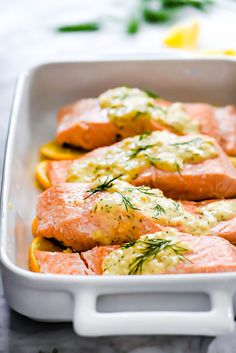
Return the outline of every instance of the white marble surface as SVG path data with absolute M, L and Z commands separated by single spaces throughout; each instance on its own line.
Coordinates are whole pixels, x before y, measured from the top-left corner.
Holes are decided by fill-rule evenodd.
M 159 55 L 167 54 L 173 55 L 172 51 L 162 48 L 161 39 L 166 30 L 166 25 L 157 28 L 147 26 L 134 38 L 127 37 L 123 29 L 123 24 L 118 21 L 114 23 L 108 22 L 102 32 L 64 35 L 55 33 L 52 29 L 56 26 L 65 23 L 80 20 L 94 19 L 112 14 L 119 18 L 126 14 L 124 3 L 132 9 L 133 1 L 117 0 L 112 1 L 106 0 L 89 1 L 83 0 L 49 0 L 45 1 L 23 0 L 0 0 L 0 176 L 2 168 L 3 154 L 9 116 L 15 81 L 20 72 L 38 63 L 56 60 L 66 60 L 90 57 L 131 54 L 133 55 L 149 53 Z M 2 286 L 0 281 L 0 353 L 37 353 L 41 350 L 46 353 L 52 352 L 53 348 L 57 348 L 59 353 L 119 353 L 187 353 L 234 353 L 236 349 L 236 335 L 232 335 L 215 339 L 199 337 L 152 336 L 130 337 L 86 338 L 76 336 L 73 332 L 71 324 L 45 324 L 32 321 L 10 310 L 5 301 Z M 202 48 L 216 48 L 232 47 L 236 42 L 236 6 L 231 2 L 227 2 L 227 7 L 223 1 L 219 1 L 219 5 L 212 9 L 210 13 L 201 15 L 196 11 L 185 11 L 185 17 L 199 17 L 202 25 L 202 35 L 200 43 Z M 176 55 L 185 55 L 178 51 Z

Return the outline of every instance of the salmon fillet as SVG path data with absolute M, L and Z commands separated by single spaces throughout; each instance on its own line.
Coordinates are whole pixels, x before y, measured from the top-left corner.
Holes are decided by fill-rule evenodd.
M 191 250 L 185 254 L 185 258 L 183 262 L 180 262 L 174 267 L 161 272 L 160 274 L 208 273 L 221 272 L 230 272 L 236 270 L 236 249 L 227 241 L 216 236 L 209 237 L 205 236 L 196 237 L 183 233 L 179 235 L 180 241 L 186 242 L 190 246 Z M 103 275 L 103 259 L 113 251 L 117 250 L 120 246 L 99 246 L 80 254 L 76 253 L 51 252 L 43 251 L 36 251 L 35 254 L 37 260 L 40 266 L 40 272 L 45 273 L 71 275 Z
M 213 235 L 217 235 L 236 243 L 236 215 L 232 214 L 227 221 L 217 221 L 208 226 L 208 219 L 200 218 L 200 207 L 208 203 L 199 203 L 189 202 L 177 203 L 170 199 L 164 198 L 161 193 L 158 197 L 141 193 L 139 188 L 135 188 L 127 183 L 118 181 L 114 183 L 115 190 L 111 192 L 108 190 L 91 194 L 87 191 L 91 189 L 91 184 L 73 183 L 58 184 L 52 187 L 40 195 L 38 199 L 34 236 L 39 236 L 49 238 L 55 238 L 66 246 L 72 247 L 75 250 L 81 251 L 93 248 L 93 246 L 119 244 L 138 239 L 141 235 L 162 230 L 166 227 L 172 227 L 182 232 L 201 235 L 206 234 Z M 133 190 L 128 199 L 124 193 L 124 186 L 129 190 Z M 146 190 L 143 191 L 153 193 L 161 191 L 152 189 Z M 126 203 L 124 203 L 124 197 L 125 195 Z M 150 203 L 154 201 L 154 205 Z
M 169 128 L 154 121 L 141 121 L 135 120 L 135 124 L 130 125 L 127 129 L 120 129 L 115 123 L 111 121 L 107 115 L 106 109 L 101 109 L 97 99 L 84 99 L 62 108 L 58 113 L 58 126 L 56 134 L 56 139 L 57 143 L 62 144 L 66 143 L 75 146 L 84 148 L 86 150 L 92 150 L 99 147 L 108 146 L 122 139 L 139 134 L 145 131 L 165 130 L 174 131 Z M 187 114 L 199 123 L 199 132 L 214 137 L 225 151 L 229 155 L 236 155 L 236 111 L 235 107 L 231 106 L 222 107 L 218 108 L 204 103 L 184 103 L 183 106 Z M 160 106 L 169 106 L 171 103 L 159 101 Z
M 101 207 L 96 209 L 98 202 L 109 196 L 109 192 L 97 193 L 86 199 L 88 189 L 90 188 L 88 184 L 65 183 L 56 185 L 47 190 L 39 196 L 37 206 L 37 226 L 34 235 L 41 236 L 48 238 L 55 238 L 66 246 L 70 246 L 75 250 L 86 250 L 98 245 L 103 245 L 124 243 L 132 239 L 137 239 L 143 234 L 163 229 L 162 226 L 153 221 L 151 217 L 138 210 L 133 210 L 131 219 L 129 213 L 120 201 L 112 200 L 115 205 L 115 213 Z
M 236 217 L 233 218 L 229 220 L 220 222 L 219 224 L 212 228 L 211 232 L 212 234 L 220 236 L 226 239 L 232 243 L 236 245 Z
M 38 262 L 40 269 L 40 273 L 62 274 L 75 275 L 90 275 L 94 273 L 89 270 L 80 256 L 79 253 L 74 253 L 52 252 L 36 250 L 35 252 L 35 256 Z
M 115 250 L 119 248 L 121 246 L 115 245 L 111 246 L 99 246 L 95 247 L 91 250 L 87 250 L 86 252 L 82 252 L 81 254 L 81 258 L 85 263 L 89 270 L 93 273 L 98 275 L 102 275 L 103 273 L 102 268 L 102 264 L 104 257 L 108 255 L 110 252 Z
M 192 250 L 185 255 L 186 260 L 177 264 L 177 266 L 161 273 L 165 274 L 198 273 L 228 272 L 236 270 L 236 248 L 226 240 L 216 236 L 206 237 L 208 236 L 201 236 L 197 237 L 187 234 L 182 233 L 179 237 L 181 241 L 188 243 Z M 82 253 L 81 257 L 86 260 L 89 269 L 98 275 L 103 273 L 102 268 L 103 259 L 112 251 L 117 249 L 108 248 L 106 252 L 102 253 L 99 249 L 99 247 L 97 247 Z
M 150 163 L 150 166 L 140 171 L 132 180 L 127 180 L 135 186 L 143 185 L 148 185 L 148 186 L 161 189 L 167 197 L 186 200 L 199 200 L 215 198 L 226 198 L 236 196 L 236 170 L 230 162 L 227 157 L 218 144 L 214 141 L 214 146 L 218 153 L 217 158 L 207 159 L 197 164 L 193 164 L 185 163 L 181 173 L 177 172 L 169 172 L 158 169 Z M 70 161 L 56 161 L 48 162 L 48 168 L 47 172 L 51 185 L 66 182 L 69 175 L 70 169 L 77 165 L 81 165 L 86 161 L 96 162 L 98 158 L 103 158 L 109 152 L 120 148 L 122 142 L 118 142 L 112 146 L 100 148 L 86 154 L 78 160 Z M 124 169 L 124 179 L 130 177 Z M 95 174 L 92 178 L 96 179 Z
M 62 108 L 58 113 L 58 126 L 56 136 L 56 142 L 60 144 L 66 143 L 74 146 L 81 147 L 87 150 L 91 150 L 95 148 L 112 144 L 117 141 L 118 137 L 116 136 L 118 133 L 115 124 L 109 122 L 109 120 L 105 113 L 99 107 L 97 99 L 84 99 L 75 103 Z
M 217 123 L 219 130 L 220 140 L 219 142 L 222 147 L 228 155 L 232 155 L 232 156 L 236 155 L 236 108 L 232 106 L 227 106 L 220 108 L 216 109 L 216 113 L 215 115 Z

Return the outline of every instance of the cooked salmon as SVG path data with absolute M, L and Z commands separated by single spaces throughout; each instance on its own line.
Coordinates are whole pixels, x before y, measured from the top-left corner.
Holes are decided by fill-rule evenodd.
M 194 237 L 188 234 L 178 233 L 179 240 L 183 244 L 187 244 L 188 248 L 184 254 L 184 257 L 173 266 L 155 267 L 147 267 L 144 273 L 142 267 L 137 272 L 131 274 L 174 274 L 195 273 L 203 273 L 226 272 L 236 271 L 236 249 L 227 241 L 216 236 L 209 237 L 205 236 Z M 105 274 L 130 274 L 130 270 L 132 263 L 128 257 L 128 261 L 121 264 L 120 259 L 128 256 L 123 249 L 121 253 L 115 254 L 119 246 L 102 246 L 80 253 L 65 253 L 61 252 L 37 251 L 35 255 L 40 266 L 40 273 L 62 274 L 79 275 L 104 275 L 104 259 L 108 257 L 112 252 L 114 261 L 115 271 L 112 267 L 109 272 L 105 268 Z M 149 261 L 154 261 L 155 257 L 148 259 L 148 256 L 142 265 L 148 265 Z M 122 271 L 120 271 L 119 266 L 122 266 Z M 159 257 L 157 261 L 162 261 Z
M 87 198 L 90 185 L 79 183 L 67 183 L 55 185 L 40 195 L 39 196 L 37 206 L 37 225 L 34 235 L 41 236 L 48 238 L 55 238 L 66 246 L 69 246 L 75 250 L 86 250 L 98 245 L 120 244 L 139 237 L 147 232 L 153 232 L 162 229 L 162 226 L 158 224 L 158 221 L 154 222 L 150 216 L 139 210 L 133 209 L 126 209 L 123 204 L 119 194 L 111 194 L 107 191 L 96 193 Z M 106 202 L 106 198 L 109 198 L 108 202 Z
M 220 140 L 219 142 L 222 147 L 228 155 L 232 155 L 232 156 L 236 155 L 236 108 L 233 106 L 228 106 L 224 107 L 215 109 L 215 115 L 217 123 L 219 130 Z
M 161 189 L 167 197 L 186 200 L 199 200 L 215 198 L 226 198 L 236 196 L 236 171 L 218 144 L 212 139 L 214 145 L 218 155 L 214 158 L 210 158 L 198 163 L 192 163 L 186 162 L 183 166 L 182 170 L 172 171 L 167 171 L 157 167 L 153 160 L 158 160 L 159 156 L 156 151 L 153 155 L 156 157 L 151 159 L 147 157 L 148 150 L 145 150 L 144 140 L 139 141 L 137 136 L 122 141 L 108 147 L 100 148 L 86 154 L 78 160 L 62 162 L 60 161 L 53 161 L 48 163 L 48 175 L 52 185 L 69 181 L 79 181 L 92 181 L 97 179 L 99 166 L 100 161 L 105 175 L 114 173 L 116 165 L 113 163 L 120 163 L 120 155 L 127 159 L 127 165 L 119 172 L 124 174 L 122 178 L 136 186 L 145 185 Z M 126 143 L 133 144 L 138 148 L 143 149 L 140 154 L 146 164 L 134 173 L 131 162 L 134 160 L 138 162 L 140 159 L 130 157 L 132 151 L 128 148 L 126 152 L 123 147 Z M 146 137 L 145 142 L 147 147 L 153 135 L 164 134 L 153 132 L 150 136 Z M 77 177 L 70 178 L 70 174 L 72 170 L 78 170 Z M 179 144 L 184 143 L 185 137 L 178 137 Z M 173 151 L 170 158 L 175 159 L 175 154 Z M 92 165 L 98 167 L 90 171 Z M 152 152 L 152 145 L 148 151 Z M 168 134 L 169 138 L 174 134 Z M 204 135 L 195 135 L 199 137 Z
M 70 183 L 58 184 L 52 187 L 39 196 L 37 207 L 36 222 L 34 222 L 34 235 L 49 238 L 54 238 L 65 245 L 77 250 L 81 251 L 93 248 L 93 246 L 119 244 L 138 239 L 141 235 L 158 231 L 170 226 L 180 231 L 196 235 L 218 235 L 236 243 L 236 200 L 227 200 L 224 205 L 221 201 L 211 201 L 207 203 L 179 202 L 164 197 L 160 190 L 143 187 L 135 187 L 125 182 L 114 180 L 109 184 L 111 188 L 104 189 L 105 182 L 94 187 L 94 184 Z M 208 204 L 215 205 L 210 209 L 203 208 Z
M 109 119 L 106 109 L 101 109 L 98 99 L 83 99 L 72 104 L 62 108 L 58 113 L 58 126 L 56 136 L 56 141 L 60 144 L 66 143 L 74 146 L 81 147 L 87 150 L 91 150 L 99 147 L 108 146 L 122 139 L 139 134 L 145 131 L 164 130 L 175 132 L 173 128 L 152 119 L 148 120 L 135 119 L 125 128 L 119 126 Z M 204 103 L 183 103 L 183 109 L 191 118 L 199 124 L 199 132 L 214 137 L 225 151 L 228 155 L 236 155 L 236 111 L 235 106 L 217 107 Z M 171 103 L 160 101 L 157 103 L 162 107 L 169 107 Z
M 35 252 L 35 256 L 38 262 L 40 269 L 40 273 L 62 274 L 75 275 L 90 275 L 94 273 L 89 270 L 80 256 L 79 253 L 73 253 L 53 252 L 36 250 Z
M 168 268 L 158 273 L 168 274 L 195 273 L 229 272 L 236 270 L 236 248 L 226 240 L 216 236 L 206 237 L 208 236 L 200 236 L 198 237 L 183 233 L 179 235 L 181 242 L 187 243 L 191 249 L 184 256 L 184 260 L 179 262 L 177 265 L 172 268 Z M 104 252 L 100 251 L 99 247 L 96 247 L 91 250 L 82 253 L 81 256 L 86 262 L 89 269 L 99 275 L 103 273 L 102 265 L 105 256 L 109 255 L 113 251 L 117 249 L 110 247 Z M 124 253 L 120 255 L 124 257 Z
M 93 248 L 93 249 L 80 253 L 81 257 L 88 268 L 91 272 L 98 275 L 102 275 L 103 273 L 102 269 L 102 265 L 104 257 L 108 255 L 110 252 L 115 250 L 119 248 L 121 246 L 115 245 L 111 246 L 99 246 Z
M 40 265 L 40 272 L 43 273 L 78 275 L 104 275 L 104 259 L 108 257 L 112 253 L 117 256 L 116 263 L 114 263 L 115 271 L 112 267 L 110 271 L 105 270 L 105 274 L 160 274 L 204 273 L 223 272 L 230 272 L 236 270 L 236 248 L 226 240 L 215 236 L 209 237 L 203 236 L 195 237 L 188 234 L 179 233 L 179 240 L 184 244 L 188 244 L 189 250 L 187 250 L 183 258 L 173 266 L 168 266 L 160 269 L 160 267 L 150 267 L 150 273 L 148 268 L 142 273 L 142 266 L 138 272 L 130 273 L 131 263 L 128 261 L 121 264 L 119 258 L 127 256 L 124 249 L 122 253 L 114 254 L 120 246 L 107 246 L 95 247 L 91 250 L 84 252 L 79 255 L 79 253 L 70 254 L 61 252 L 37 251 L 36 258 Z M 154 262 L 155 256 L 144 261 L 143 266 L 150 261 Z M 119 266 L 122 266 L 122 271 L 120 271 Z

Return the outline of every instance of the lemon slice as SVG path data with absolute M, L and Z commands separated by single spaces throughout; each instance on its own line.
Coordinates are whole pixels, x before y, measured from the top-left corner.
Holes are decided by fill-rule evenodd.
M 199 37 L 199 28 L 200 30 L 199 22 L 195 20 L 187 24 L 178 25 L 170 29 L 169 33 L 167 35 L 164 39 L 163 41 L 165 45 L 172 48 L 187 49 L 193 50 L 197 48 L 198 41 Z
M 35 175 L 36 179 L 40 186 L 44 189 L 48 189 L 51 185 L 50 181 L 47 174 L 47 165 L 48 161 L 46 160 L 45 160 L 38 163 L 35 169 Z
M 63 147 L 59 145 L 54 141 L 50 141 L 40 147 L 40 151 L 41 155 L 47 158 L 54 160 L 67 160 L 74 159 L 78 158 L 82 156 L 84 152 L 78 150 L 74 148 Z

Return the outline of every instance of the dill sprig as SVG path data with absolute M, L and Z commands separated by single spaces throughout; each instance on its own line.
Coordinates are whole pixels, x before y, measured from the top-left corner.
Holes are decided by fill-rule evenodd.
M 190 249 L 183 248 L 185 247 L 180 246 L 178 242 L 174 243 L 170 243 L 172 242 L 172 240 L 166 239 L 156 238 L 158 239 L 137 240 L 136 242 L 129 243 L 124 246 L 126 249 L 133 246 L 136 243 L 143 245 L 142 253 L 139 254 L 130 265 L 129 268 L 129 275 L 140 274 L 142 274 L 142 272 L 143 265 L 146 261 L 150 261 L 155 258 L 160 252 L 164 250 L 169 249 L 176 255 L 180 258 L 178 259 L 183 262 L 186 259 L 183 253 L 187 252 Z
M 84 22 L 74 23 L 66 25 L 60 26 L 57 29 L 58 32 L 70 33 L 71 32 L 92 31 L 96 31 L 102 29 L 103 22 L 112 21 L 121 21 L 125 22 L 126 32 L 130 35 L 135 35 L 139 30 L 142 26 L 143 23 L 148 23 L 154 25 L 169 22 L 174 20 L 177 14 L 182 8 L 187 7 L 193 7 L 203 11 L 214 3 L 214 0 L 136 0 L 136 7 L 132 9 L 132 14 L 131 12 L 127 24 L 126 18 L 120 18 L 116 16 L 109 16 L 102 17 L 95 21 L 92 19 L 88 22 Z M 146 92 L 150 95 L 155 97 L 156 94 L 152 92 Z
M 129 242 L 125 244 L 120 248 L 124 249 L 127 249 L 133 246 L 134 244 L 135 246 L 136 241 L 133 241 Z
M 141 187 L 137 187 L 137 190 L 142 193 L 150 196 L 160 197 L 160 196 L 156 194 L 151 191 L 152 189 L 150 187 L 146 186 L 139 186 Z
M 174 201 L 175 210 L 178 211 L 179 211 L 180 203 L 176 201 Z
M 194 138 L 194 139 L 187 141 L 175 143 L 171 143 L 170 146 L 178 146 L 185 145 L 198 142 L 202 141 L 202 139 L 198 137 Z
M 79 22 L 81 23 L 76 23 L 62 26 L 58 27 L 57 30 L 59 32 L 73 32 L 96 31 L 100 29 L 101 28 L 101 24 L 98 22 Z
M 139 210 L 139 208 L 135 207 L 131 202 L 129 197 L 127 197 L 120 192 L 119 191 L 115 191 L 121 196 L 121 198 L 127 212 L 130 209 L 128 208 L 135 210 Z
M 144 131 L 139 137 L 139 139 L 140 141 L 148 137 L 151 133 L 150 131 Z
M 153 99 L 157 98 L 160 98 L 160 94 L 159 96 L 154 90 L 150 89 L 144 89 L 144 92 L 151 98 L 155 98 Z
M 176 170 L 180 176 L 182 173 L 181 172 L 182 170 L 178 162 L 176 160 L 174 164 L 176 168 Z
M 152 144 L 152 145 L 148 144 L 150 145 L 138 146 L 132 150 L 130 155 L 129 158 L 131 159 L 135 157 L 141 152 L 145 150 L 154 146 L 156 145 Z
M 156 162 L 160 160 L 160 158 L 153 157 L 149 156 L 151 155 L 145 154 L 145 156 L 149 161 L 151 165 L 156 166 Z
M 162 215 L 166 214 L 166 210 L 159 204 L 157 204 L 153 209 L 156 213 L 154 217 L 155 218 L 157 218 Z
M 100 184 L 99 184 L 95 187 L 88 190 L 86 191 L 90 194 L 83 199 L 85 199 L 89 198 L 89 197 L 98 192 L 102 192 L 110 188 L 114 185 L 114 181 L 124 175 L 122 174 L 119 175 L 110 179 L 109 180 L 109 176 L 107 176 L 106 180 Z

